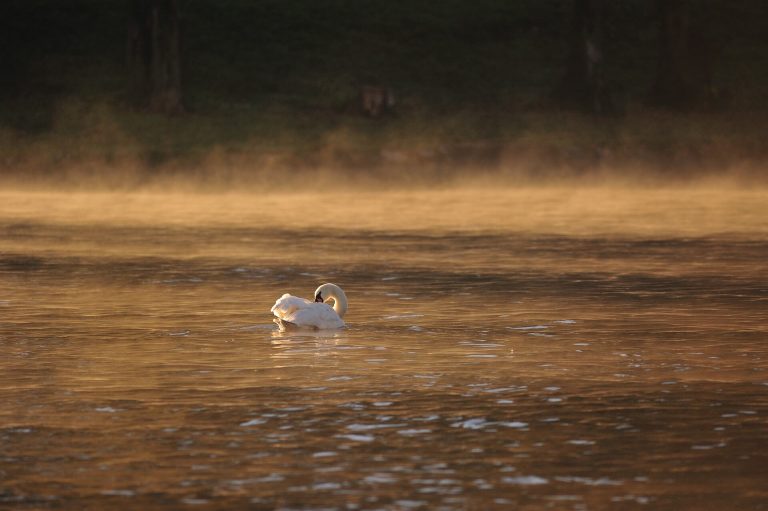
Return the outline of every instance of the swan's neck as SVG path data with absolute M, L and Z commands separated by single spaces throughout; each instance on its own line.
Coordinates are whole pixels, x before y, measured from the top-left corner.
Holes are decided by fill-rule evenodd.
M 333 308 L 335 312 L 340 316 L 338 317 L 343 317 L 346 312 L 348 307 L 346 298 L 342 292 L 339 296 L 333 295 L 328 298 L 333 299 Z

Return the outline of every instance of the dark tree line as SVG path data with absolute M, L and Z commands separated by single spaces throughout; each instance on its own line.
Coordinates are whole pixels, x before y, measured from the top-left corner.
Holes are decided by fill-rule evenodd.
M 658 31 L 658 48 L 656 76 L 648 101 L 655 106 L 681 110 L 711 106 L 723 98 L 712 83 L 714 48 L 705 26 L 692 15 L 705 4 L 700 0 L 647 0 L 654 8 Z M 185 111 L 182 95 L 182 66 L 181 33 L 176 0 L 129 0 L 128 68 L 131 79 L 130 88 L 132 96 L 151 111 L 168 114 L 177 114 Z M 572 0 L 572 17 L 565 71 L 553 90 L 552 97 L 561 106 L 579 109 L 599 115 L 612 113 L 615 109 L 612 89 L 606 78 L 605 24 L 606 12 L 612 4 L 606 0 Z
M 155 113 L 176 114 L 184 112 L 181 87 L 182 77 L 181 34 L 176 0 L 130 0 L 129 5 L 130 10 L 127 58 L 131 82 L 130 87 L 132 96 Z
M 695 19 L 693 10 L 697 7 L 702 7 L 702 2 L 694 2 L 690 0 L 657 0 L 656 6 L 659 23 L 657 69 L 655 83 L 651 92 L 651 99 L 654 104 L 664 107 L 682 109 L 713 105 L 723 100 L 722 94 L 713 83 L 713 67 L 717 49 L 709 30 L 703 21 Z
M 604 17 L 605 0 L 574 0 L 573 5 L 572 22 L 569 45 L 569 53 L 567 57 L 564 74 L 554 90 L 554 98 L 564 106 L 578 108 L 597 114 L 608 114 L 613 108 L 609 91 L 606 85 L 604 71 Z
M 713 84 L 713 66 L 717 49 L 701 11 L 706 11 L 708 3 L 700 0 L 649 0 L 657 26 L 657 67 L 653 85 L 649 93 L 648 102 L 654 106 L 676 110 L 685 110 L 723 105 L 726 95 Z M 605 26 L 606 10 L 611 6 L 606 0 L 573 0 L 572 21 L 568 55 L 563 76 L 553 91 L 553 98 L 561 105 L 586 111 L 596 114 L 610 114 L 616 106 L 612 97 L 613 92 L 605 77 Z

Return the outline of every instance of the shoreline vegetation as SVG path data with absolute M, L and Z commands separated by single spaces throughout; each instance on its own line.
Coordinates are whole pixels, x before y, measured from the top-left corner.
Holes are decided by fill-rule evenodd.
M 711 63 L 711 87 L 726 101 L 678 109 L 657 107 L 649 100 L 657 72 L 657 21 L 650 1 L 631 0 L 605 10 L 602 79 L 611 93 L 611 111 L 597 113 L 555 102 L 551 97 L 567 67 L 573 3 L 551 0 L 423 3 L 417 6 L 403 0 L 380 2 L 227 1 L 179 0 L 184 111 L 169 115 L 152 112 L 130 96 L 125 2 L 10 0 L 2 7 L 4 47 L 11 48 L 15 38 L 25 38 L 25 46 L 3 52 L 4 79 L 0 80 L 0 184 L 138 188 L 180 181 L 191 187 L 297 189 L 310 185 L 334 188 L 334 184 L 425 186 L 458 182 L 677 182 L 731 178 L 749 184 L 766 182 L 768 115 L 768 49 L 759 20 L 766 9 L 762 2 L 746 1 L 722 14 L 726 2 L 708 1 L 709 12 L 721 15 L 710 32 L 718 50 Z M 370 90 L 384 91 L 381 99 L 360 98 Z

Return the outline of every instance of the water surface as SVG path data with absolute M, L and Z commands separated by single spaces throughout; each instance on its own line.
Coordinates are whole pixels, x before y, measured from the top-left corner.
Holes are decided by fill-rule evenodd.
M 523 189 L 503 191 L 454 191 L 312 195 L 0 194 L 0 508 L 21 509 L 713 509 L 768 509 L 768 326 L 768 196 L 762 191 L 664 190 L 658 191 Z M 268 309 L 283 292 L 308 296 L 324 280 L 341 284 L 350 299 L 347 330 L 320 334 L 280 334 L 272 324 Z

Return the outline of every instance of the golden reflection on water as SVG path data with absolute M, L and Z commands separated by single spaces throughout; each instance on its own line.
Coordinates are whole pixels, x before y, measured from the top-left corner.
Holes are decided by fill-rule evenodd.
M 638 508 L 689 509 L 760 508 L 765 502 L 768 383 L 765 312 L 768 301 L 768 196 L 761 190 L 629 190 L 606 187 L 587 189 L 456 190 L 288 195 L 225 195 L 1 193 L 0 211 L 0 506 L 171 509 L 183 508 L 507 509 L 513 507 L 576 509 Z M 284 292 L 308 296 L 322 280 L 341 283 L 350 299 L 349 328 L 339 332 L 279 333 L 271 322 L 269 307 Z

